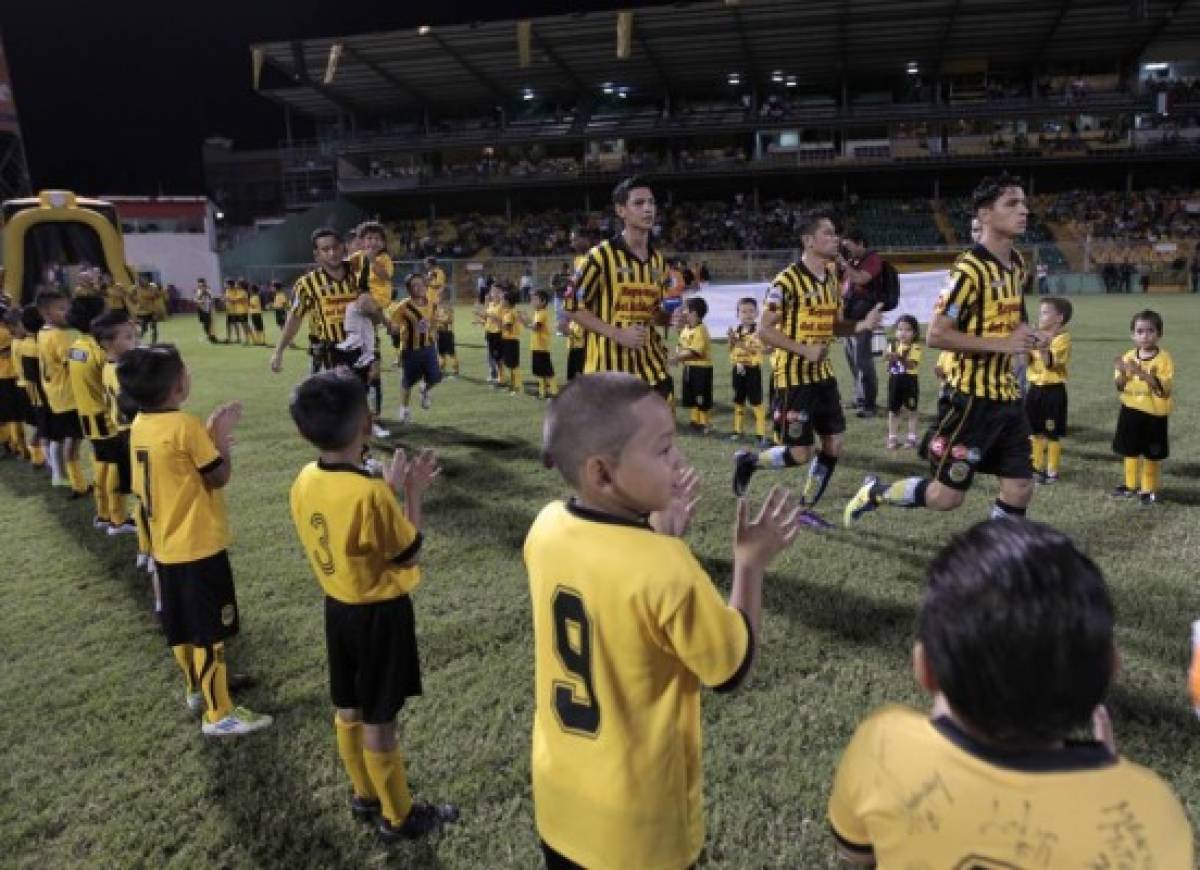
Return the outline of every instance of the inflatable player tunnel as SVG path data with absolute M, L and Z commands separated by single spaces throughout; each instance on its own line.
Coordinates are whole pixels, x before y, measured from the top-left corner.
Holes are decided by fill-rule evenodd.
M 44 282 L 47 271 L 52 265 L 66 267 L 83 264 L 98 266 L 111 275 L 114 283 L 121 286 L 132 286 L 133 279 L 125 263 L 122 236 L 116 206 L 101 200 L 81 198 L 69 191 L 45 190 L 34 197 L 5 201 L 2 208 L 3 289 L 14 299 L 25 305 L 32 302 L 39 284 Z

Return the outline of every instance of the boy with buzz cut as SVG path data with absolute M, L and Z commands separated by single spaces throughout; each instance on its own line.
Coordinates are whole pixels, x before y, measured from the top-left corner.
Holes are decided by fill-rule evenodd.
M 386 842 L 425 835 L 458 817 L 454 806 L 413 803 L 406 776 L 404 757 L 396 741 L 395 719 L 407 699 L 422 694 L 411 592 L 422 579 L 418 559 L 422 541 L 422 497 L 440 471 L 433 450 L 422 450 L 410 463 L 400 449 L 380 472 L 366 470 L 360 461 L 371 433 L 371 418 L 360 380 L 336 371 L 311 376 L 294 390 L 289 410 L 301 434 L 320 451 L 320 458 L 302 469 L 291 488 L 290 505 L 297 532 L 325 595 L 325 627 L 337 748 L 352 785 L 350 808 L 355 819 L 377 823 L 378 836 Z M 404 508 L 396 499 L 403 492 Z
M 92 527 L 108 532 L 113 525 L 108 495 L 110 471 L 115 472 L 110 460 L 102 458 L 103 450 L 98 444 L 115 435 L 107 415 L 102 377 L 105 358 L 104 351 L 90 333 L 92 321 L 105 310 L 105 300 L 98 296 L 82 296 L 72 299 L 68 313 L 68 323 L 79 335 L 68 351 L 68 369 L 76 404 L 76 410 L 83 435 L 92 445 L 94 486 L 93 493 L 96 509 Z
M 71 487 L 71 498 L 81 498 L 88 494 L 89 488 L 79 457 L 79 444 L 83 437 L 70 378 L 68 356 L 75 337 L 69 328 L 67 318 L 70 302 L 66 295 L 56 290 L 44 290 L 38 293 L 35 301 L 45 323 L 37 335 L 41 382 L 48 405 L 45 419 L 46 437 L 50 444 L 50 461 L 53 474 L 52 485 Z M 61 471 L 66 471 L 66 479 L 61 477 Z
M 231 478 L 232 431 L 241 417 L 241 403 L 229 403 L 214 409 L 206 424 L 180 409 L 190 393 L 191 377 L 177 349 L 170 344 L 129 349 L 116 366 L 122 397 L 137 405 L 138 412 L 130 430 L 130 450 L 134 474 L 133 490 L 141 502 L 151 541 L 151 555 L 157 566 L 162 602 L 162 629 L 186 680 L 186 707 L 202 716 L 202 734 L 210 736 L 230 736 L 253 732 L 269 726 L 272 718 L 233 704 L 229 693 L 224 642 L 239 632 L 239 615 L 229 556 L 227 515 L 221 491 Z
M 1028 386 L 1025 397 L 1025 406 L 1032 432 L 1032 465 L 1035 484 L 1053 484 L 1058 482 L 1061 463 L 1061 439 L 1067 434 L 1067 412 L 1068 406 L 1066 386 L 1071 350 L 1071 336 L 1064 330 L 1074 312 L 1071 302 L 1063 298 L 1049 297 L 1040 302 L 1038 328 L 1049 340 L 1048 348 L 1032 350 L 1029 354 L 1026 375 Z
M 522 321 L 531 329 L 531 371 L 538 380 L 538 391 L 540 399 L 554 398 L 559 392 L 551 356 L 551 345 L 554 329 L 550 304 L 550 293 L 545 290 L 537 290 L 533 292 L 534 310 L 532 319 L 521 316 Z
M 980 523 L 950 542 L 931 562 L 912 660 L 917 683 L 934 698 L 930 715 L 902 706 L 884 706 L 861 724 L 844 752 L 833 783 L 827 815 L 842 859 L 852 864 L 885 867 L 1007 868 L 1130 867 L 1184 870 L 1193 868 L 1193 832 L 1178 798 L 1157 775 L 1117 754 L 1108 715 L 1102 704 L 1117 667 L 1112 604 L 1100 569 L 1063 534 L 1045 525 L 1002 518 Z M 1094 740 L 1070 739 L 1091 722 Z
M 683 364 L 683 383 L 682 406 L 691 409 L 689 429 L 696 434 L 708 434 L 711 430 L 711 416 L 713 400 L 713 372 L 710 334 L 703 321 L 708 311 L 707 301 L 700 297 L 691 297 L 684 304 L 684 326 L 680 329 L 676 353 L 670 359 L 671 364 Z
M 728 330 L 729 353 L 732 366 L 733 408 L 733 432 L 729 439 L 736 441 L 742 438 L 747 403 L 754 416 L 758 446 L 762 448 L 769 447 L 771 443 L 767 438 L 766 408 L 763 402 L 762 370 L 763 345 L 757 334 L 758 305 L 753 297 L 744 297 L 737 302 L 737 325 Z
M 93 320 L 90 327 L 91 335 L 103 350 L 104 360 L 101 375 L 107 429 L 113 435 L 93 442 L 94 455 L 97 461 L 111 464 L 105 482 L 110 525 L 109 536 L 138 532 L 140 554 L 149 555 L 149 542 L 144 530 L 131 520 L 125 498 L 132 493 L 132 479 L 128 432 L 133 418 L 119 402 L 120 387 L 115 367 L 123 355 L 136 346 L 137 339 L 134 327 L 125 310 L 105 311 Z
M 627 373 L 584 374 L 568 384 L 549 408 L 544 425 L 544 457 L 574 491 L 574 497 L 545 506 L 530 529 L 523 547 L 531 594 L 535 656 L 535 707 L 532 741 L 532 776 L 536 823 L 548 868 L 683 868 L 697 861 L 704 844 L 700 700 L 701 684 L 726 693 L 740 684 L 749 672 L 760 633 L 762 580 L 766 565 L 798 535 L 798 509 L 785 491 L 774 487 L 754 520 L 739 500 L 734 531 L 732 591 L 727 605 L 682 538 L 695 508 L 698 478 L 674 445 L 675 421 L 668 405 L 648 382 Z
M 1175 370 L 1171 355 L 1159 345 L 1163 332 L 1163 320 L 1156 311 L 1143 310 L 1132 317 L 1130 328 L 1135 347 L 1118 358 L 1115 363 L 1115 383 L 1121 403 L 1113 445 L 1113 451 L 1124 458 L 1124 482 L 1111 493 L 1116 498 L 1137 498 L 1144 507 L 1157 503 L 1162 463 L 1169 455 L 1168 419 L 1174 408 L 1174 387 Z

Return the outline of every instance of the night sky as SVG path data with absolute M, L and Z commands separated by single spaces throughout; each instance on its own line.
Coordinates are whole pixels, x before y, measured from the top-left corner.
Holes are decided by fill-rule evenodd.
M 283 137 L 282 110 L 251 90 L 250 42 L 370 32 L 417 25 L 462 23 L 473 20 L 545 15 L 576 11 L 628 8 L 628 2 L 429 2 L 425 0 L 354 3 L 308 0 L 283 2 L 208 0 L 204 2 L 128 0 L 56 3 L 46 0 L 1 0 L 0 23 L 34 188 L 61 187 L 89 194 L 203 194 L 202 141 L 212 135 L 228 136 L 238 148 L 275 146 Z

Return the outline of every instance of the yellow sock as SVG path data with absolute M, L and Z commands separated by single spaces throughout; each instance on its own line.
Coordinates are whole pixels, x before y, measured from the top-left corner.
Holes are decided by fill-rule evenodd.
M 1060 471 L 1062 448 L 1061 441 L 1057 440 L 1049 440 L 1047 447 L 1047 471 L 1052 474 L 1057 475 Z
M 523 381 L 520 368 L 514 368 L 510 370 L 511 384 L 511 389 L 520 394 L 523 390 Z
M 32 464 L 40 466 L 45 465 L 46 459 L 44 448 L 38 444 L 30 445 L 30 454 Z
M 745 408 L 744 404 L 735 404 L 733 415 L 733 433 L 739 435 L 743 433 L 743 425 L 745 414 Z
M 711 422 L 711 412 L 705 409 L 699 411 L 700 421 L 701 425 L 708 427 Z
M 1139 482 L 1139 466 L 1140 458 L 1136 457 L 1126 457 L 1124 460 L 1124 484 L 1127 489 L 1132 490 L 1136 490 Z
M 111 522 L 108 496 L 108 480 L 110 469 L 115 472 L 115 466 L 109 463 L 101 462 L 94 462 L 93 466 L 94 478 L 93 495 L 96 508 L 96 516 L 103 520 Z
M 1160 477 L 1161 461 L 1156 461 L 1145 459 L 1142 464 L 1141 485 L 1140 491 L 1148 493 L 1156 493 L 1159 487 L 1160 481 Z
M 375 799 L 377 795 L 364 763 L 362 737 L 362 722 L 347 722 L 335 714 L 334 718 L 337 747 L 345 769 L 351 781 L 355 795 L 362 798 Z
M 453 373 L 458 374 L 459 372 L 459 364 L 457 356 L 452 356 L 448 358 L 451 362 L 453 370 Z
M 66 469 L 68 478 L 73 492 L 77 494 L 85 494 L 88 486 L 82 468 L 81 461 L 77 458 L 75 459 L 66 461 Z
M 10 423 L 9 430 L 9 441 L 14 451 L 23 456 L 28 456 L 28 451 L 25 440 L 24 423 L 18 422 Z
M 1041 472 L 1045 470 L 1046 466 L 1046 458 L 1047 440 L 1045 436 L 1035 435 L 1031 437 L 1031 446 L 1032 466 L 1034 471 Z
M 223 643 L 217 643 L 210 646 L 194 646 L 194 665 L 200 688 L 204 695 L 207 707 L 206 715 L 210 723 L 217 723 L 232 711 L 233 705 L 229 693 Z
M 552 376 L 545 379 L 546 385 L 547 395 L 551 397 L 557 396 L 558 392 L 558 385 L 555 377 Z
M 196 691 L 197 683 L 194 666 L 194 649 L 193 645 L 182 644 L 171 647 L 172 652 L 177 663 L 185 675 L 186 691 L 190 694 Z
M 118 525 L 126 523 L 129 517 L 126 509 L 124 496 L 118 492 L 120 484 L 120 476 L 117 464 L 109 464 L 105 485 L 107 497 L 108 518 L 111 523 Z
M 766 406 L 761 404 L 751 406 L 755 419 L 755 425 L 756 433 L 759 438 L 765 437 L 767 432 L 767 425 Z
M 363 756 L 367 773 L 382 806 L 382 814 L 387 821 L 394 825 L 403 824 L 412 808 L 412 799 L 406 777 L 404 758 L 398 746 L 389 752 L 377 753 L 364 749 Z

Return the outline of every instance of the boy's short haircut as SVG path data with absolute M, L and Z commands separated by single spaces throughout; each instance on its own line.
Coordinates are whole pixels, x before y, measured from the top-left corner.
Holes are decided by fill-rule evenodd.
M 703 297 L 692 297 L 686 300 L 685 305 L 686 309 L 696 314 L 701 321 L 705 318 L 708 312 L 708 303 L 702 298 Z
M 103 313 L 107 302 L 100 296 L 81 296 L 72 299 L 67 316 L 67 322 L 70 327 L 82 333 L 89 333 L 93 320 Z
M 294 388 L 289 404 L 289 411 L 299 431 L 304 438 L 321 450 L 337 450 L 347 447 L 362 430 L 364 416 L 369 414 L 366 394 L 362 382 L 356 375 L 335 371 L 326 371 L 311 376 Z
M 45 324 L 45 322 L 37 303 L 25 305 L 21 310 L 21 322 L 27 332 L 34 334 L 41 330 Z
M 314 230 L 311 235 L 311 244 L 314 251 L 317 247 L 320 239 L 326 237 L 332 237 L 339 242 L 343 240 L 338 232 L 331 227 L 325 226 Z
M 549 292 L 543 289 L 538 289 L 533 292 L 534 297 L 549 305 L 551 297 Z
M 1023 188 L 1023 183 L 1021 178 L 1003 171 L 997 175 L 985 177 L 979 183 L 972 194 L 973 210 L 976 214 L 983 208 L 993 207 L 1006 189 L 1015 188 Z
M 520 301 L 520 295 L 518 291 L 512 288 L 504 290 L 504 299 L 507 305 L 514 307 L 518 305 Z
M 623 206 L 627 204 L 632 190 L 639 188 L 644 188 L 651 189 L 651 186 L 647 180 L 639 176 L 632 176 L 623 180 L 614 187 L 612 194 L 612 199 L 614 206 Z
M 35 297 L 34 304 L 40 308 L 52 303 L 68 299 L 67 294 L 59 290 L 51 288 L 47 288 L 38 291 Z
M 1069 323 L 1073 313 L 1073 304 L 1068 300 L 1061 297 L 1044 297 L 1039 304 L 1051 306 L 1062 318 L 1062 325 Z
M 799 233 L 801 237 L 808 235 L 815 235 L 819 229 L 822 221 L 828 220 L 835 229 L 837 228 L 837 221 L 835 216 L 832 212 L 824 210 L 815 210 L 804 213 L 800 217 L 797 224 Z
M 139 408 L 145 410 L 156 410 L 165 405 L 173 389 L 184 373 L 184 364 L 177 348 L 170 344 L 156 344 L 145 347 L 135 347 L 128 351 L 117 364 L 117 375 L 122 395 Z
M 357 229 L 357 237 L 362 238 L 369 234 L 376 234 L 382 237 L 386 243 L 387 237 L 386 230 L 381 223 L 373 221 L 368 221 L 361 224 Z
M 1072 730 L 1089 722 L 1094 708 L 1103 700 L 1113 674 L 1113 607 L 1100 569 L 1065 535 L 1045 525 L 1016 519 L 980 522 L 945 546 L 930 564 L 928 586 L 919 615 L 919 637 L 938 684 L 954 711 L 983 735 L 1007 748 L 1024 749 L 1063 739 Z
M 739 308 L 744 305 L 749 305 L 757 309 L 758 305 L 756 299 L 752 297 L 743 297 L 738 300 L 737 305 Z
M 909 325 L 914 334 L 914 340 L 920 340 L 920 331 L 919 324 L 916 318 L 909 314 L 903 314 L 897 318 L 895 325 L 897 326 L 903 323 Z
M 568 383 L 548 409 L 543 427 L 543 457 L 546 467 L 556 468 L 570 485 L 578 487 L 580 469 L 589 457 L 598 455 L 617 457 L 638 429 L 632 410 L 634 404 L 648 396 L 657 395 L 643 380 L 625 373 L 606 372 L 581 375 Z
M 1130 329 L 1131 333 L 1136 327 L 1136 324 L 1141 321 L 1150 323 L 1155 326 L 1157 333 L 1160 337 L 1164 335 L 1164 326 L 1162 317 L 1156 312 L 1150 309 L 1146 309 L 1134 315 L 1130 323 Z
M 93 319 L 90 325 L 90 331 L 96 341 L 103 345 L 114 339 L 121 326 L 130 325 L 131 321 L 126 311 L 122 309 L 106 311 Z

